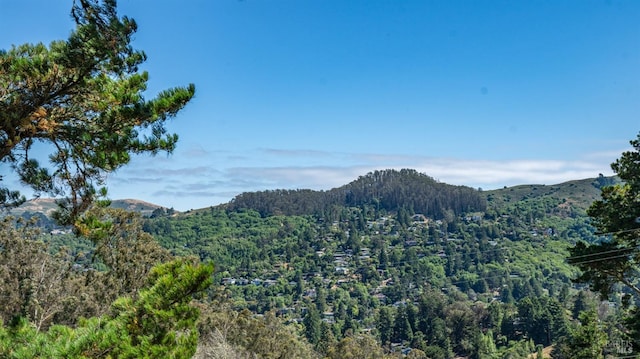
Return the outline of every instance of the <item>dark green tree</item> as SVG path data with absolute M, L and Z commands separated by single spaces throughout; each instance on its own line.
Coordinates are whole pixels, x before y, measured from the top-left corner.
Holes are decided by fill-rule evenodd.
M 116 0 L 75 0 L 71 12 L 77 26 L 67 40 L 55 41 L 50 44 L 24 44 L 0 51 L 0 162 L 11 167 L 18 175 L 21 181 L 37 192 L 63 197 L 57 219 L 69 224 L 88 207 L 97 194 L 107 193 L 96 189 L 103 186 L 106 173 L 116 170 L 130 161 L 132 154 L 170 152 L 174 149 L 178 136 L 166 132 L 165 122 L 176 115 L 194 95 L 195 86 L 172 88 L 161 92 L 153 99 L 143 97 L 149 73 L 137 69 L 146 59 L 144 52 L 134 49 L 130 42 L 138 26 L 133 19 L 117 16 Z M 4 207 L 17 204 L 24 200 L 16 191 L 1 187 L 0 192 L 0 206 Z M 50 151 L 47 165 L 42 165 L 31 151 L 36 142 L 45 143 Z
M 307 305 L 307 311 L 303 320 L 303 323 L 305 327 L 305 335 L 310 343 L 316 346 L 320 340 L 322 334 L 321 329 L 321 321 L 319 313 L 314 304 L 309 302 Z
M 522 324 L 522 327 L 528 336 L 537 344 L 550 345 L 558 339 L 566 334 L 568 330 L 566 315 L 564 309 L 556 299 L 548 297 L 527 297 L 518 302 L 518 314 Z
M 622 283 L 640 297 L 640 288 L 637 283 L 639 273 L 640 251 L 640 133 L 635 140 L 629 141 L 634 149 L 624 152 L 611 166 L 613 170 L 623 182 L 615 185 L 602 187 L 601 192 L 601 199 L 593 202 L 587 213 L 592 219 L 592 223 L 601 235 L 607 239 L 599 243 L 591 244 L 580 242 L 570 249 L 569 262 L 581 269 L 583 274 L 576 279 L 581 282 L 589 283 L 593 289 L 606 298 L 610 292 L 613 284 Z
M 603 350 L 606 346 L 608 337 L 606 333 L 599 325 L 597 314 L 595 310 L 590 310 L 581 313 L 579 320 L 580 324 L 573 329 L 568 335 L 555 346 L 552 353 L 553 357 L 562 359 L 566 358 L 585 359 L 599 359 L 604 358 Z
M 607 334 L 599 327 L 597 314 L 595 310 L 590 310 L 580 314 L 579 320 L 581 325 L 572 333 L 571 338 L 569 342 L 569 346 L 572 352 L 572 357 L 582 359 L 598 359 L 603 358 L 603 349 L 607 342 Z
M 572 311 L 572 315 L 574 319 L 578 319 L 581 313 L 595 308 L 595 301 L 591 298 L 589 298 L 586 291 L 580 291 L 576 296 L 573 305 Z
M 383 346 L 388 346 L 391 342 L 392 337 L 393 333 L 393 314 L 390 308 L 386 306 L 380 307 L 380 309 L 376 323 L 377 331 L 378 329 L 379 337 L 380 341 Z
M 393 333 L 392 339 L 395 342 L 411 341 L 413 337 L 413 333 L 411 325 L 409 321 L 406 309 L 406 305 L 402 305 L 398 307 L 394 320 Z
M 319 343 L 316 346 L 318 351 L 323 354 L 327 352 L 331 346 L 335 344 L 335 337 L 332 332 L 330 326 L 327 322 L 323 321 L 320 324 L 320 330 L 321 334 Z

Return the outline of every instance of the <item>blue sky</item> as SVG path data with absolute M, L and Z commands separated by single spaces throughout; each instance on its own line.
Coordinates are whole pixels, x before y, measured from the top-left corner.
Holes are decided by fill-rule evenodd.
M 612 173 L 609 166 L 640 132 L 640 1 L 550 1 L 462 1 L 226 0 L 201 1 L 119 0 L 119 12 L 135 19 L 140 27 L 132 45 L 147 52 L 148 60 L 142 68 L 150 72 L 149 96 L 169 87 L 196 83 L 196 97 L 167 127 L 181 136 L 177 150 L 171 156 L 139 157 L 107 178 L 111 198 L 136 198 L 183 210 L 225 203 L 240 192 L 282 188 L 332 189 L 376 169 L 413 168 L 444 182 L 488 189 L 527 183 L 551 184 Z M 27 42 L 46 42 L 65 38 L 74 25 L 69 15 L 71 0 L 0 0 L 0 49 Z

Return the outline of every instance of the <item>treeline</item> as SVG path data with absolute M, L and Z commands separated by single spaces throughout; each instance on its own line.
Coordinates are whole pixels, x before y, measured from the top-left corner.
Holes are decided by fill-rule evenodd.
M 393 212 L 403 209 L 437 219 L 452 218 L 466 212 L 482 211 L 486 210 L 486 199 L 479 191 L 465 186 L 455 186 L 441 183 L 426 175 L 410 169 L 388 170 L 371 172 L 344 186 L 327 191 L 299 190 L 272 190 L 239 194 L 228 205 L 229 210 L 252 209 L 258 211 L 262 216 L 277 215 L 318 215 L 333 219 L 337 207 L 357 207 L 370 206 L 375 209 Z

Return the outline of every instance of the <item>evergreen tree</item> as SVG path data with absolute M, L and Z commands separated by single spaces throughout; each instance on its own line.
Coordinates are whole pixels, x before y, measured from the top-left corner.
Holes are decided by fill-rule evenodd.
M 312 303 L 307 303 L 307 311 L 303 320 L 303 323 L 305 327 L 305 335 L 307 339 L 311 344 L 316 345 L 319 343 L 322 334 L 321 329 L 321 320 L 318 311 Z
M 317 350 L 321 353 L 326 354 L 330 347 L 332 347 L 335 343 L 335 338 L 328 323 L 324 321 L 321 321 L 320 326 L 321 327 L 320 331 L 321 333 L 319 342 L 316 346 Z
M 607 335 L 599 326 L 596 310 L 591 310 L 580 313 L 580 323 L 554 350 L 552 357 L 578 359 L 600 359 L 604 358 L 603 350 L 607 343 Z
M 493 332 L 489 329 L 486 334 L 480 334 L 478 337 L 479 341 L 478 346 L 478 351 L 477 355 L 478 359 L 490 359 L 495 358 L 497 353 L 497 349 L 493 337 Z
M 379 265 L 378 267 L 383 270 L 387 269 L 389 259 L 386 251 L 385 246 L 384 246 L 380 248 L 380 250 L 378 258 Z
M 510 304 L 515 302 L 515 300 L 513 296 L 511 287 L 512 286 L 508 285 L 504 287 L 503 287 L 501 291 L 501 301 L 505 303 Z
M 149 276 L 150 287 L 141 290 L 136 298 L 122 297 L 113 302 L 111 314 L 100 317 L 94 317 L 81 322 L 74 328 L 58 325 L 52 326 L 46 333 L 38 331 L 24 319 L 18 320 L 9 331 L 0 325 L 0 357 L 20 358 L 190 358 L 195 354 L 198 337 L 196 322 L 200 311 L 190 304 L 195 295 L 202 293 L 211 283 L 213 265 L 197 265 L 191 259 L 183 258 L 154 267 Z
M 174 88 L 163 91 L 155 98 L 148 100 L 143 96 L 148 78 L 147 72 L 139 72 L 138 68 L 146 59 L 144 52 L 133 49 L 130 42 L 138 27 L 133 19 L 117 16 L 116 0 L 75 0 L 71 11 L 77 25 L 67 40 L 53 42 L 47 46 L 41 43 L 15 46 L 6 51 L 0 51 L 0 161 L 15 169 L 21 181 L 36 191 L 63 196 L 57 218 L 64 223 L 70 223 L 92 202 L 97 193 L 95 186 L 103 186 L 105 173 L 113 171 L 128 163 L 132 154 L 145 153 L 171 152 L 175 146 L 178 135 L 168 134 L 164 125 L 167 119 L 176 115 L 194 95 L 195 88 L 192 84 L 185 88 Z M 49 156 L 49 166 L 41 166 L 32 150 L 35 142 L 50 144 L 53 151 Z M 16 191 L 0 187 L 0 206 L 14 205 L 24 200 Z
M 567 333 L 568 327 L 564 309 L 556 299 L 547 297 L 527 297 L 517 303 L 518 312 L 523 328 L 530 338 L 537 344 L 549 345 Z
M 393 332 L 393 315 L 391 310 L 388 306 L 384 306 L 379 309 L 378 316 L 376 323 L 377 329 L 379 334 L 379 338 L 382 346 L 387 346 L 391 343 Z
M 323 314 L 327 307 L 326 301 L 327 297 L 325 289 L 321 286 L 316 286 L 316 297 L 315 304 L 318 312 Z
M 581 269 L 582 273 L 578 280 L 590 284 L 592 288 L 606 298 L 610 292 L 613 284 L 622 283 L 640 297 L 640 288 L 637 283 L 640 259 L 640 132 L 635 140 L 630 141 L 633 150 L 624 152 L 611 166 L 623 183 L 601 188 L 601 199 L 594 202 L 588 210 L 588 214 L 592 219 L 593 224 L 602 235 L 606 236 L 607 240 L 595 244 L 577 243 L 570 251 L 569 262 Z
M 408 317 L 406 310 L 406 305 L 401 305 L 403 306 L 398 307 L 394 320 L 393 333 L 393 341 L 396 342 L 411 341 L 413 337 L 413 332 Z
M 587 293 L 584 291 L 579 291 L 577 295 L 573 304 L 572 313 L 574 319 L 578 319 L 581 313 L 589 310 L 595 308 L 594 302 L 587 297 Z

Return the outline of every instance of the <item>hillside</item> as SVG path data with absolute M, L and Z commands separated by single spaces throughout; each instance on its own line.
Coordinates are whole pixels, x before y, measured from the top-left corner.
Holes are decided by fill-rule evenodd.
M 26 213 L 40 213 L 50 217 L 51 213 L 57 209 L 57 206 L 54 198 L 37 198 L 26 202 L 20 206 L 11 210 L 9 214 L 16 216 L 20 216 Z M 112 200 L 110 206 L 114 208 L 119 208 L 134 212 L 138 212 L 145 216 L 149 216 L 155 209 L 163 209 L 165 207 L 136 199 L 120 199 L 118 200 Z
M 577 180 L 575 180 L 553 185 L 543 185 L 539 184 L 525 185 L 521 185 L 500 189 L 485 191 L 487 200 L 496 204 L 508 204 L 529 199 L 542 198 L 549 198 L 570 203 L 581 209 L 586 209 L 595 200 L 600 198 L 600 190 L 603 186 L 615 184 L 620 181 L 614 177 L 602 177 Z
M 597 241 L 585 210 L 598 195 L 600 186 L 614 181 L 607 178 L 585 179 L 554 185 L 525 185 L 489 191 L 443 184 L 412 170 L 372 172 L 346 185 L 329 191 L 279 190 L 242 194 L 227 205 L 207 208 L 185 214 L 148 219 L 144 228 L 175 255 L 194 255 L 216 264 L 215 280 L 223 287 L 235 310 L 247 310 L 259 316 L 274 312 L 289 323 L 303 323 L 302 333 L 312 344 L 322 347 L 348 338 L 354 334 L 371 334 L 385 350 L 398 351 L 418 349 L 433 358 L 480 357 L 478 341 L 490 341 L 496 356 L 525 357 L 535 350 L 535 345 L 549 346 L 559 341 L 578 316 L 572 312 L 577 296 L 585 288 L 572 283 L 578 271 L 566 262 L 567 248 L 579 240 Z M 610 308 L 616 308 L 621 298 L 614 295 Z
M 558 344 L 577 322 L 580 307 L 597 306 L 597 299 L 571 280 L 579 273 L 566 262 L 569 247 L 579 240 L 598 241 L 584 211 L 599 194 L 599 187 L 614 182 L 612 178 L 583 179 L 554 185 L 524 185 L 488 191 L 440 183 L 413 170 L 371 172 L 341 187 L 327 191 L 277 190 L 241 194 L 228 204 L 175 214 L 163 209 L 144 219 L 143 228 L 175 256 L 193 256 L 215 264 L 214 285 L 209 294 L 209 298 L 224 298 L 227 313 L 254 318 L 279 318 L 301 340 L 310 343 L 320 356 L 326 356 L 346 345 L 354 338 L 369 340 L 367 349 L 397 357 L 412 351 L 430 358 L 477 357 L 502 357 L 525 358 L 539 346 Z M 53 247 L 71 246 L 75 258 L 85 258 L 76 265 L 91 266 L 91 243 L 74 239 L 69 234 L 47 236 Z M 615 294 L 603 312 L 601 325 L 614 327 L 616 310 L 622 304 L 621 296 Z M 129 200 L 113 202 L 122 208 L 150 211 L 154 205 Z M 46 210 L 45 203 L 32 203 L 30 209 Z
M 379 210 L 395 212 L 401 209 L 440 219 L 452 212 L 456 215 L 467 212 L 484 211 L 489 203 L 495 208 L 530 199 L 552 199 L 568 202 L 577 208 L 585 209 L 600 196 L 600 188 L 605 185 L 619 182 L 614 177 L 605 177 L 575 180 L 553 185 L 530 184 L 507 187 L 501 189 L 481 191 L 465 186 L 456 186 L 439 182 L 425 174 L 409 169 L 397 170 L 385 170 L 369 173 L 345 185 L 326 191 L 317 191 L 305 189 L 293 190 L 285 190 L 281 189 L 243 193 L 221 206 L 233 211 L 252 209 L 264 216 L 279 215 L 318 215 L 337 207 L 375 206 Z M 158 209 L 175 213 L 173 209 L 136 199 L 117 199 L 111 201 L 111 207 L 140 213 L 146 217 Z M 38 198 L 27 201 L 17 208 L 11 209 L 10 214 L 20 216 L 25 213 L 41 213 L 48 217 L 57 207 L 53 198 Z M 189 211 L 193 212 L 206 211 L 208 208 Z
M 59 227 L 57 223 L 52 218 L 52 214 L 58 208 L 55 199 L 51 198 L 38 198 L 27 201 L 20 206 L 9 211 L 9 215 L 30 219 L 38 219 L 35 224 L 49 231 Z M 158 212 L 165 214 L 176 212 L 171 209 L 166 209 L 165 207 L 139 200 L 132 199 L 111 200 L 110 207 L 124 209 L 128 211 L 140 213 L 144 217 L 149 217 Z M 4 215 L 0 212 L 0 216 Z

